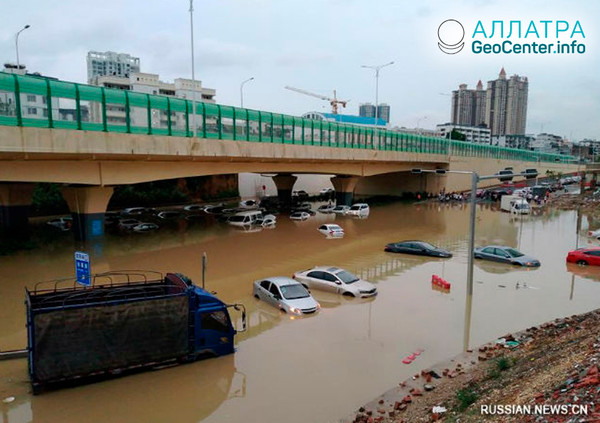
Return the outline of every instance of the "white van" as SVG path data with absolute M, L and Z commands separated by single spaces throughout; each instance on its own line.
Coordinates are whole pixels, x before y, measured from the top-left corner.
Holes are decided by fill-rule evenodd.
M 530 207 L 527 201 L 523 198 L 517 195 L 504 195 L 501 199 L 501 210 L 512 213 L 521 214 L 530 214 Z
M 248 226 L 253 224 L 256 220 L 264 218 L 262 211 L 254 210 L 256 211 L 250 211 L 240 212 L 230 216 L 227 222 L 231 225 L 236 226 Z

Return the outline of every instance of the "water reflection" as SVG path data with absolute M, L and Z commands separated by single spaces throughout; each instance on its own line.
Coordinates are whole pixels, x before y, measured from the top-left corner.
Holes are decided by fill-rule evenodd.
M 498 263 L 489 261 L 481 260 L 477 260 L 474 262 L 476 267 L 486 273 L 495 274 L 504 274 L 511 273 L 514 275 L 521 272 L 535 272 L 541 267 L 525 267 L 513 265 L 505 263 Z
M 575 263 L 566 263 L 566 270 L 574 275 L 578 276 L 582 278 L 596 282 L 600 282 L 600 266 L 595 266 L 579 265 Z

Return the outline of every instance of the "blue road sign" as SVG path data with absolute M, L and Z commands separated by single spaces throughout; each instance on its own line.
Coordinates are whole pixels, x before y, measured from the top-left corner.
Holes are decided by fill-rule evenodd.
M 76 277 L 77 283 L 86 286 L 91 286 L 90 269 L 90 263 L 89 254 L 82 252 L 75 252 L 74 256 L 75 262 Z

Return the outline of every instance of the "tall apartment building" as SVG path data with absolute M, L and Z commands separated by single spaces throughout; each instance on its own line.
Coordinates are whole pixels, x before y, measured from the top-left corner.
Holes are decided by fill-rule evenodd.
M 370 103 L 363 103 L 359 105 L 359 116 L 361 117 L 365 117 L 374 118 L 375 116 L 375 112 L 376 110 L 374 105 Z
M 384 103 L 379 104 L 377 107 L 370 103 L 363 103 L 359 105 L 359 116 L 362 117 L 373 118 L 377 117 L 383 119 L 388 124 L 390 120 L 390 114 L 391 108 L 388 104 Z
M 128 78 L 133 73 L 140 72 L 140 59 L 124 53 L 118 53 L 110 51 L 104 52 L 89 51 L 87 55 L 87 73 L 88 83 L 93 84 L 96 77 L 105 76 L 111 76 Z
M 479 81 L 475 90 L 468 89 L 466 84 L 460 84 L 459 89 L 452 92 L 451 115 L 451 122 L 456 125 L 471 126 L 487 126 L 490 130 L 492 136 L 511 135 L 520 135 L 525 134 L 527 110 L 528 84 L 527 78 L 514 75 L 507 79 L 505 71 L 502 67 L 498 79 L 487 82 L 487 89 L 483 90 L 483 84 Z
M 459 85 L 459 89 L 452 92 L 451 119 L 452 124 L 464 126 L 480 126 L 485 124 L 485 101 L 486 93 L 480 80 L 477 85 L 475 90 L 471 90 L 467 88 L 467 84 L 463 84 Z
M 528 77 L 521 77 L 514 75 L 507 79 L 505 70 L 502 67 L 498 79 L 492 81 L 488 81 L 486 99 L 486 123 L 493 135 L 518 135 L 525 134 L 527 110 L 528 84 Z
M 390 114 L 391 108 L 388 104 L 384 103 L 382 103 L 377 106 L 378 111 L 377 116 L 382 119 L 387 123 L 391 122 L 390 121 Z

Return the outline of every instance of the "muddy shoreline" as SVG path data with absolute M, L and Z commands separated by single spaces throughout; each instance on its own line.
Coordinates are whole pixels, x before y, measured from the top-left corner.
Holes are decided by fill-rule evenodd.
M 465 422 L 600 422 L 600 375 L 598 365 L 600 358 L 600 310 L 556 320 L 512 334 L 507 334 L 472 351 L 466 352 L 430 368 L 416 370 L 415 375 L 368 403 L 339 422 L 348 423 L 460 421 Z M 498 410 L 497 405 L 512 405 L 514 413 L 486 414 Z M 551 407 L 564 406 L 558 414 L 550 414 Z M 543 413 L 536 413 L 536 404 Z M 583 406 L 580 410 L 572 405 Z M 530 413 L 521 412 L 530 408 Z

